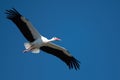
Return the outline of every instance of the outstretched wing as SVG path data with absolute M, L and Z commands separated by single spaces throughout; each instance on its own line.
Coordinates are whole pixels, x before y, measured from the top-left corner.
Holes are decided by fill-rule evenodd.
M 57 45 L 50 42 L 51 43 L 47 43 L 44 47 L 43 45 L 40 49 L 46 52 L 55 56 L 59 58 L 63 61 L 68 65 L 69 69 L 75 68 L 76 70 L 80 68 L 80 62 L 71 55 L 66 49 L 62 47 Z
M 40 37 L 40 34 L 38 32 L 28 20 L 20 14 L 17 10 L 13 8 L 14 9 L 6 10 L 7 18 L 13 21 L 17 26 L 24 36 L 28 41 L 32 42 L 36 39 Z

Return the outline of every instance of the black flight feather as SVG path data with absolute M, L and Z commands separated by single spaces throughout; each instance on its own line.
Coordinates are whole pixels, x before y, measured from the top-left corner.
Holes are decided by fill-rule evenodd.
M 80 67 L 80 63 L 79 65 L 80 62 L 72 56 L 66 54 L 61 50 L 56 49 L 48 46 L 42 46 L 40 49 L 46 52 L 55 56 L 59 58 L 66 63 L 69 68 L 70 69 L 75 68 L 77 71 Z M 68 50 L 67 52 L 69 53 Z
M 26 20 L 24 21 L 25 20 L 21 19 L 23 17 L 17 10 L 13 8 L 14 9 L 6 10 L 7 18 L 13 21 L 17 26 L 24 36 L 28 41 L 32 42 L 36 39 L 34 39 L 32 34 L 28 27 L 30 25 L 27 25 L 25 21 L 27 21 L 27 19 L 23 18 Z

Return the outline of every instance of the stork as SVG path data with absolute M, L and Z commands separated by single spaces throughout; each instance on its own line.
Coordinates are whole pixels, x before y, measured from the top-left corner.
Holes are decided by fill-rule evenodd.
M 62 40 L 56 37 L 54 37 L 50 39 L 48 39 L 40 34 L 27 19 L 23 16 L 14 8 L 8 10 L 7 10 L 6 9 L 7 19 L 8 19 L 12 21 L 12 22 L 16 24 L 16 25 L 23 35 L 23 36 L 29 41 L 24 43 L 25 49 L 24 51 L 23 49 L 23 53 L 31 52 L 34 53 L 39 53 L 40 51 L 41 50 L 45 52 L 53 55 L 57 57 L 62 60 L 62 61 L 66 63 L 66 65 L 70 68 L 68 69 L 73 69 L 73 68 L 77 70 L 80 68 L 80 61 L 79 61 L 71 55 L 69 51 L 63 47 L 57 45 L 51 42 L 56 41 Z

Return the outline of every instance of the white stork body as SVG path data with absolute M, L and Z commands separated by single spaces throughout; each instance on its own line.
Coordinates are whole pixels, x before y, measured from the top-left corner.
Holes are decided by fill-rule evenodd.
M 40 49 L 39 48 L 48 44 L 49 42 L 49 45 L 51 41 L 60 40 L 59 38 L 53 37 L 53 38 L 49 40 L 46 38 L 42 36 L 41 36 L 33 42 L 29 43 L 31 42 L 28 42 L 24 43 L 24 45 L 26 49 L 26 50 L 23 51 L 24 53 L 30 51 L 32 51 L 32 53 L 39 53 L 40 51 Z
M 23 53 L 31 51 L 33 53 L 39 53 L 40 51 L 41 50 L 48 53 L 53 55 L 57 57 L 66 63 L 70 69 L 73 68 L 77 69 L 75 70 L 79 69 L 80 65 L 79 66 L 79 61 L 72 56 L 66 49 L 51 42 L 54 41 L 61 40 L 58 38 L 54 37 L 50 39 L 48 39 L 45 37 L 41 35 L 40 34 L 27 19 L 20 14 L 17 10 L 13 8 L 14 9 L 8 10 L 6 10 L 7 18 L 9 19 L 16 24 L 18 28 L 21 32 L 22 32 L 23 36 L 30 42 L 24 43 L 24 45 L 26 49 L 22 52 L 25 52 Z

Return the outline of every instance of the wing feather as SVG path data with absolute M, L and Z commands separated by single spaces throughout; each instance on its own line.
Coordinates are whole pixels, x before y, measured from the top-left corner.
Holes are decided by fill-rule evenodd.
M 59 58 L 66 63 L 69 68 L 70 69 L 71 69 L 75 68 L 76 70 L 80 68 L 80 62 L 71 55 L 68 51 L 69 50 L 67 50 L 64 48 L 55 44 L 51 43 L 47 43 L 47 45 L 46 46 L 42 46 L 40 49 L 46 52 L 55 56 Z
M 20 14 L 17 10 L 13 8 L 14 9 L 6 10 L 7 18 L 13 21 L 17 26 L 24 36 L 28 41 L 32 42 L 36 39 L 40 37 L 40 34 L 38 32 L 28 20 Z

